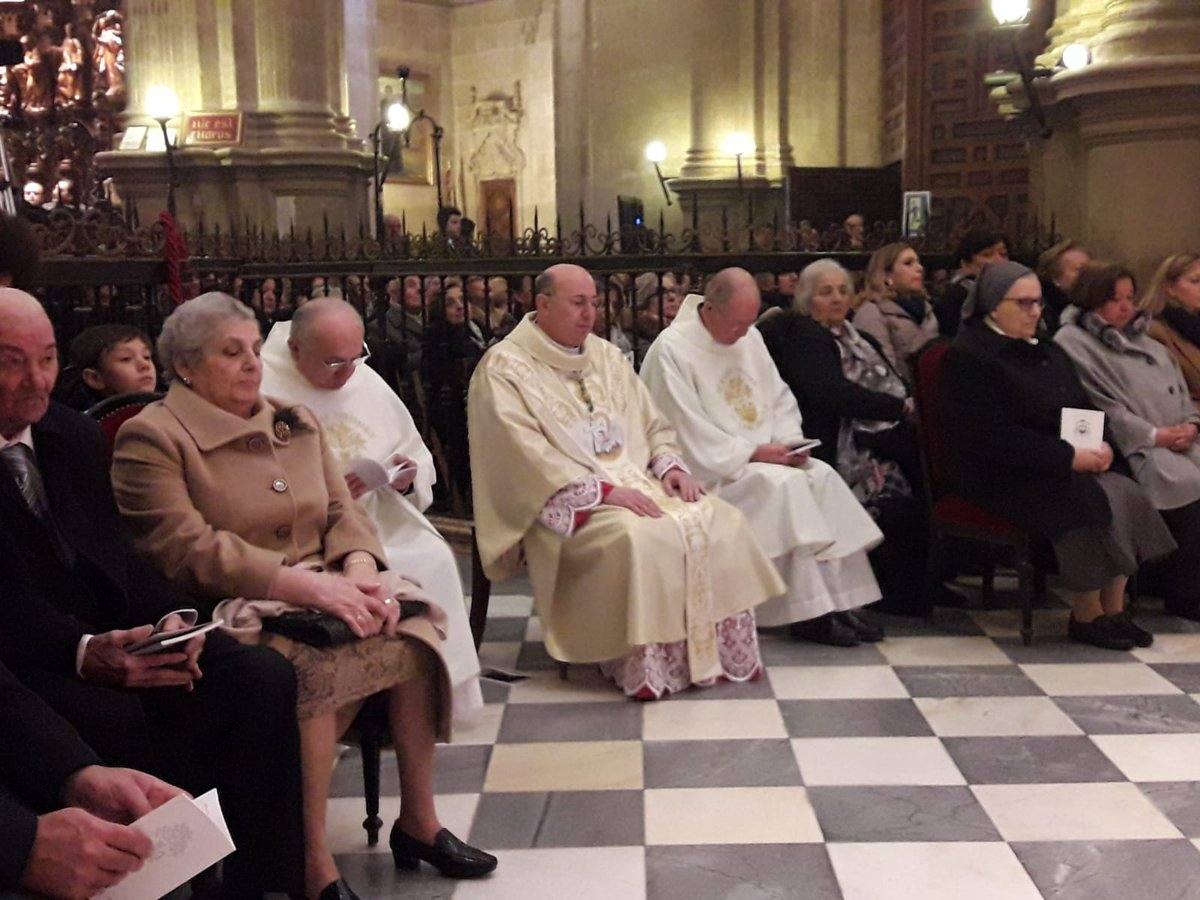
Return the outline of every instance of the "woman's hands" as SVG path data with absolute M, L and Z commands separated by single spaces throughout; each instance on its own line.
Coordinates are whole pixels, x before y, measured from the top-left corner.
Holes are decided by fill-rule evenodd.
M 1188 422 L 1173 426 L 1158 428 L 1155 433 L 1155 446 L 1167 448 L 1175 452 L 1186 452 L 1196 440 L 1198 431 L 1196 424 Z
M 343 620 L 358 638 L 364 638 L 383 633 L 394 634 L 399 617 L 399 606 L 393 599 L 384 595 L 382 586 L 376 574 L 351 570 L 339 575 L 286 566 L 275 580 L 271 597 L 299 606 L 322 611 Z
M 1100 448 L 1095 450 L 1080 448 L 1075 448 L 1072 464 L 1072 470 L 1077 472 L 1098 474 L 1107 471 L 1113 462 L 1113 453 L 1111 447 L 1106 443 L 1102 443 Z

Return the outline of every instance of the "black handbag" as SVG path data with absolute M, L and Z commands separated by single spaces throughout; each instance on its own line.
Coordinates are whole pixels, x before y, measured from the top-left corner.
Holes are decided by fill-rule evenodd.
M 319 648 L 334 647 L 353 642 L 360 639 L 343 620 L 335 616 L 316 610 L 304 609 L 262 619 L 262 630 Z M 400 620 L 423 614 L 426 605 L 423 601 L 400 600 Z

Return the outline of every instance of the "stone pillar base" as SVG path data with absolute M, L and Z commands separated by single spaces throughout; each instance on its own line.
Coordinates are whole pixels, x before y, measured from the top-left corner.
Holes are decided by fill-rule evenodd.
M 334 234 L 344 227 L 347 235 L 357 235 L 360 227 L 370 233 L 368 202 L 372 165 L 371 155 L 359 151 L 335 148 L 292 149 L 278 148 L 246 149 L 234 147 L 214 149 L 182 148 L 175 153 L 178 186 L 176 190 L 177 215 L 182 227 L 194 230 L 203 219 L 206 227 L 228 229 L 232 221 L 241 230 L 249 223 L 252 227 L 285 233 L 293 228 L 298 236 L 309 230 L 320 234 L 326 221 Z M 98 154 L 94 160 L 102 177 L 112 177 L 123 203 L 136 209 L 140 222 L 147 224 L 166 208 L 168 170 L 165 152 L 114 151 Z
M 695 208 L 701 236 L 701 243 L 704 250 L 741 250 L 750 246 L 749 231 L 751 226 L 768 226 L 777 224 L 782 228 L 787 222 L 784 182 L 758 177 L 744 177 L 740 187 L 735 177 L 710 179 L 680 178 L 668 180 L 668 186 L 679 199 L 685 226 L 690 229 Z

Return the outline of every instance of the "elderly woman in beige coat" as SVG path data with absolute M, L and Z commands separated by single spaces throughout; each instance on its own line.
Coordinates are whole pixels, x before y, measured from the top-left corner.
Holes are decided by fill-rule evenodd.
M 1126 459 L 1133 474 L 1170 529 L 1179 549 L 1169 556 L 1146 566 L 1144 588 L 1163 597 L 1168 611 L 1192 620 L 1200 620 L 1200 444 L 1197 439 L 1200 417 L 1192 403 L 1184 377 L 1168 349 L 1147 335 L 1150 317 L 1136 308 L 1134 275 L 1120 266 L 1091 262 L 1082 269 L 1069 297 L 1071 304 L 1063 312 L 1054 339 L 1071 358 L 1092 401 L 1104 412 L 1116 446 Z
M 287 407 L 260 394 L 262 342 L 253 312 L 226 294 L 210 293 L 183 304 L 166 320 L 157 350 L 171 383 L 167 396 L 121 427 L 116 444 L 113 469 L 114 492 L 139 550 L 177 587 L 214 603 L 230 597 L 256 602 L 225 604 L 235 611 L 299 608 L 319 611 L 347 624 L 355 639 L 323 649 L 264 630 L 255 636 L 290 660 L 297 671 L 303 778 L 307 894 L 321 900 L 355 897 L 340 876 L 326 844 L 324 819 L 336 743 L 367 696 L 385 691 L 401 782 L 401 810 L 390 837 L 397 867 L 414 868 L 422 858 L 452 878 L 483 875 L 495 868 L 496 858 L 466 845 L 440 826 L 432 798 L 434 740 L 448 738 L 449 686 L 432 623 L 421 615 L 401 620 L 397 589 L 416 595 L 415 585 L 381 571 L 386 559 L 368 516 L 351 498 L 344 480 L 332 462 L 318 421 L 304 407 Z M 329 366 L 355 365 L 356 360 L 329 360 Z
M 938 322 L 925 287 L 924 270 L 916 251 L 906 243 L 898 242 L 883 246 L 873 254 L 868 265 L 867 284 L 882 284 L 882 295 L 867 298 L 854 314 L 853 325 L 859 331 L 875 338 L 887 360 L 910 387 L 913 382 L 912 361 L 924 346 L 939 335 Z

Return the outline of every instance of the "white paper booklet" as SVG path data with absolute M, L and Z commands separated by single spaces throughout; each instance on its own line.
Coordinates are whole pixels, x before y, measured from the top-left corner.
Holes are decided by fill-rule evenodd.
M 347 467 L 347 473 L 357 476 L 363 483 L 368 492 L 373 491 L 389 483 L 388 471 L 383 465 L 374 460 L 360 457 L 350 461 Z
M 1104 412 L 1071 408 L 1063 408 L 1062 412 L 1060 437 L 1076 448 L 1092 450 L 1099 450 L 1103 442 L 1104 428 Z
M 230 854 L 236 849 L 224 821 L 216 791 L 212 790 L 194 800 L 181 794 L 141 818 L 133 825 L 150 838 L 154 846 L 154 852 L 138 871 L 131 874 L 119 883 L 96 896 L 105 900 L 154 900 L 167 894 Z

